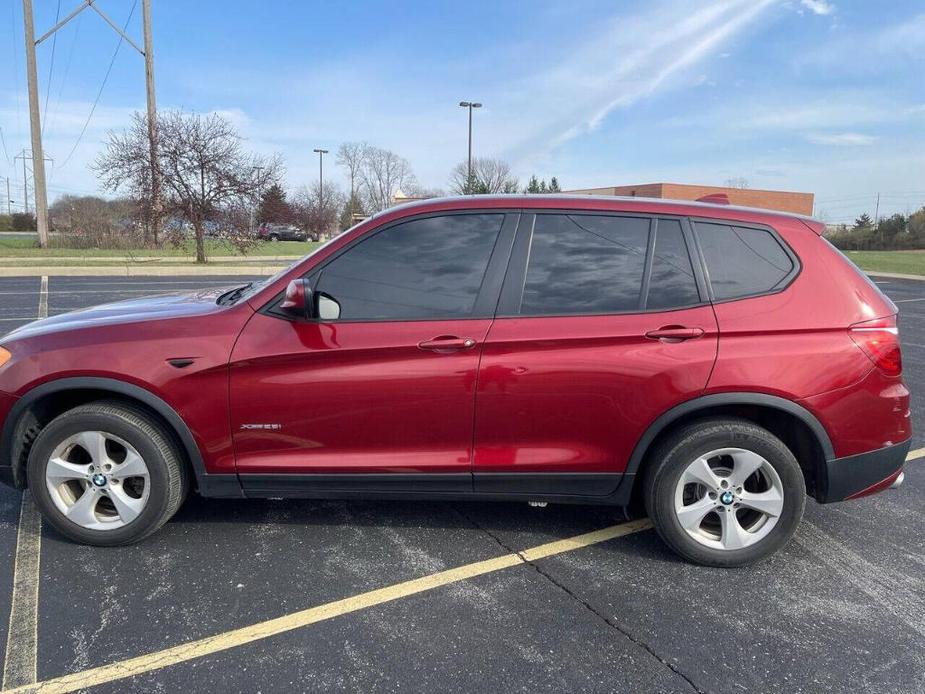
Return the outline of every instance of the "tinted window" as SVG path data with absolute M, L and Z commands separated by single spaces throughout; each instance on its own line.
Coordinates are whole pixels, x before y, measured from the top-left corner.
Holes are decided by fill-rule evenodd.
M 704 255 L 714 295 L 719 300 L 747 296 L 771 291 L 783 285 L 794 267 L 791 259 L 774 236 L 766 230 L 712 223 L 697 222 L 695 226 Z
M 487 214 L 483 215 L 454 215 L 413 220 L 390 227 L 361 242 L 325 267 L 320 276 L 318 289 L 333 297 L 340 305 L 340 320 L 359 320 L 459 318 L 471 316 L 504 215 Z
M 537 214 L 535 223 L 520 313 L 526 315 L 552 315 L 608 313 L 635 310 L 639 308 L 650 220 L 643 218 L 628 218 L 582 215 L 559 215 Z
M 648 310 L 688 306 L 700 302 L 693 269 L 680 222 L 676 220 L 660 219 L 657 226 L 655 247 L 647 301 L 645 306 Z

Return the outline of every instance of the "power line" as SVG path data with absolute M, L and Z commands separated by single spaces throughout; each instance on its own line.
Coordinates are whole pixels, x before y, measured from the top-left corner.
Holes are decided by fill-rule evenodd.
M 47 114 L 55 59 L 57 36 L 57 32 L 53 35 L 50 61 L 43 114 L 42 119 L 42 134 L 44 134 L 47 123 Z M 60 18 L 61 0 L 58 0 L 55 21 L 56 25 Z
M 3 153 L 4 151 L 4 157 L 6 158 L 8 165 L 12 166 L 12 161 L 9 156 L 6 145 L 5 138 L 3 134 L 3 129 L 0 125 L 0 143 L 2 143 Z
M 73 156 L 83 137 L 93 116 L 109 77 L 122 44 L 124 38 L 121 34 L 120 37 L 102 82 L 87 118 L 75 143 L 71 150 L 63 162 L 60 168 L 64 168 Z M 126 30 L 137 6 L 137 0 L 134 0 L 130 13 L 123 27 L 123 32 Z
M 83 16 L 83 13 L 77 17 L 73 37 L 71 42 L 67 60 L 61 80 L 57 96 L 54 110 L 52 114 L 52 120 L 57 123 L 57 117 L 60 110 L 63 93 L 66 85 L 70 67 L 72 62 Z
M 18 64 L 18 53 L 16 48 L 17 40 L 11 40 L 10 42 L 13 59 L 13 68 L 15 83 L 16 94 L 17 126 L 19 132 L 23 132 L 22 123 L 22 117 L 20 101 L 21 88 L 20 81 L 20 74 Z M 16 27 L 16 23 L 15 2 L 10 2 L 11 27 Z

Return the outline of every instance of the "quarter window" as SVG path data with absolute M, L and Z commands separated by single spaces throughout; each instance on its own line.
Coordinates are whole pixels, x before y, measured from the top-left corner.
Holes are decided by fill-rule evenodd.
M 782 287 L 788 280 L 794 268 L 794 262 L 772 233 L 768 230 L 714 223 L 696 222 L 695 226 L 706 264 L 715 299 L 722 300 L 745 297 L 770 292 Z
M 321 272 L 317 288 L 340 303 L 340 321 L 439 319 L 444 318 L 466 318 L 472 315 L 489 260 L 504 219 L 504 214 L 459 214 L 413 220 L 389 227 L 364 240 L 328 264 Z

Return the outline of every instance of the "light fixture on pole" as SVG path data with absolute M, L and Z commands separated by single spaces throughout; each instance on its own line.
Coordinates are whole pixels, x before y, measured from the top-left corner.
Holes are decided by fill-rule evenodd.
M 323 155 L 328 153 L 328 150 L 316 148 L 313 151 L 319 155 L 319 204 L 323 207 L 324 200 L 323 197 Z
M 460 101 L 459 106 L 468 109 L 468 151 L 467 168 L 466 193 L 471 193 L 472 179 L 472 115 L 473 109 L 481 108 L 482 104 L 478 102 Z

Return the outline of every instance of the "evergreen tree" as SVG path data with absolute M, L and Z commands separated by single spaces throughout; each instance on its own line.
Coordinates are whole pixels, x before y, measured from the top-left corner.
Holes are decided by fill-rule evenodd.
M 257 223 L 286 223 L 291 222 L 293 216 L 291 207 L 286 198 L 286 191 L 278 184 L 274 183 L 262 194 L 257 213 Z

